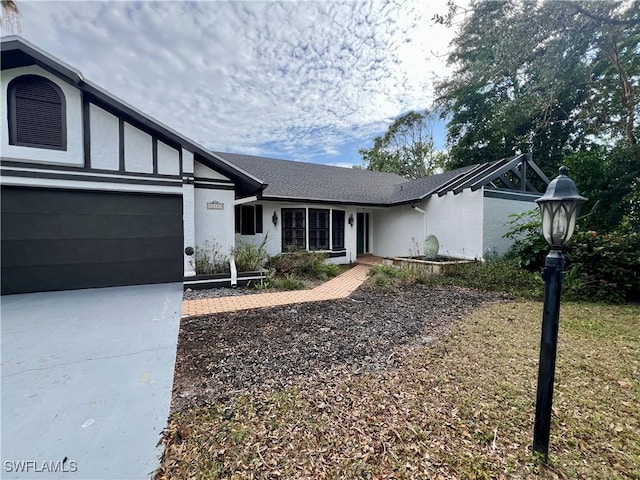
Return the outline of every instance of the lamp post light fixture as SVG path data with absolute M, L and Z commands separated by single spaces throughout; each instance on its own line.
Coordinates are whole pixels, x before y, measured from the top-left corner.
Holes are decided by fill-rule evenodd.
M 577 215 L 582 205 L 587 199 L 579 195 L 574 182 L 567 175 L 567 168 L 563 166 L 559 171 L 560 175 L 550 182 L 544 195 L 536 200 L 541 212 L 543 236 L 552 248 L 546 258 L 543 276 L 545 283 L 543 312 L 538 379 L 533 449 L 534 453 L 541 454 L 546 462 L 548 458 L 553 389 L 555 371 L 560 303 L 564 258 L 560 249 L 571 237 L 574 231 Z

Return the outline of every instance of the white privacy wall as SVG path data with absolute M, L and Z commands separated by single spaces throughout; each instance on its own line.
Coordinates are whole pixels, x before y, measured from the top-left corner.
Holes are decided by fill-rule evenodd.
M 404 205 L 381 210 L 374 210 L 372 216 L 372 238 L 371 249 L 373 254 L 384 257 L 413 256 L 422 254 L 425 235 L 424 222 L 424 214 L 408 205 Z
M 0 108 L 3 118 L 1 132 L 1 143 L 0 150 L 3 159 L 20 160 L 45 164 L 83 166 L 84 162 L 83 134 L 82 125 L 82 105 L 80 91 L 41 68 L 36 66 L 31 66 L 7 70 L 3 70 L 0 79 L 2 88 Z M 9 141 L 7 116 L 7 88 L 10 81 L 20 75 L 32 74 L 44 77 L 56 84 L 63 92 L 66 105 L 67 150 L 59 150 L 10 145 Z
M 483 241 L 485 254 L 496 254 L 501 255 L 507 253 L 513 243 L 512 240 L 503 238 L 503 235 L 511 228 L 507 224 L 511 219 L 508 215 L 523 212 L 537 208 L 533 200 L 515 200 L 484 197 L 484 232 Z
M 427 235 L 434 235 L 438 238 L 440 246 L 439 254 L 464 259 L 482 259 L 484 254 L 483 243 L 483 193 L 482 189 L 475 191 L 467 189 L 457 195 L 450 192 L 443 196 L 432 195 L 427 202 Z

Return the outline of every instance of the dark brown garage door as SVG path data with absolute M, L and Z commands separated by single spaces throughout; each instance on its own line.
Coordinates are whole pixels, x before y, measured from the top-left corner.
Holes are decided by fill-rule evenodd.
M 1 280 L 2 294 L 6 294 L 183 281 L 183 254 L 182 196 L 168 195 L 12 187 L 1 187 Z

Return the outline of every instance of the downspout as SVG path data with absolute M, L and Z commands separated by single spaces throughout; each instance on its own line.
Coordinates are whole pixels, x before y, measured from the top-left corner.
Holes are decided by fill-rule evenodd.
M 234 255 L 230 255 L 230 277 L 231 287 L 237 287 L 237 267 L 235 261 Z M 257 196 L 249 197 L 237 200 L 233 202 L 234 207 L 240 205 L 257 201 Z
M 231 287 L 237 287 L 237 269 L 234 256 L 232 254 L 230 257 L 230 277 Z
M 233 203 L 234 206 L 240 205 L 257 201 L 258 200 L 257 196 L 251 196 L 253 197 L 242 198 L 244 199 L 235 200 Z
M 426 241 L 427 231 L 427 215 L 426 211 L 425 211 L 411 203 L 411 208 L 420 213 L 423 214 L 424 218 L 423 225 L 423 235 L 422 244 L 424 245 L 425 239 Z

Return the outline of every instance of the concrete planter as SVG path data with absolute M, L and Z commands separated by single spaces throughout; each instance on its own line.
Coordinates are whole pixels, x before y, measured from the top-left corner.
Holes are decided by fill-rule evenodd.
M 452 274 L 456 272 L 460 265 L 471 263 L 474 261 L 472 260 L 421 260 L 412 258 L 398 257 L 392 258 L 393 265 L 430 275 L 441 275 Z

